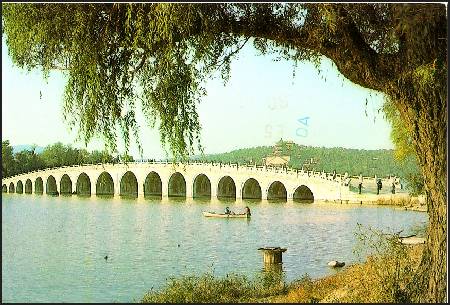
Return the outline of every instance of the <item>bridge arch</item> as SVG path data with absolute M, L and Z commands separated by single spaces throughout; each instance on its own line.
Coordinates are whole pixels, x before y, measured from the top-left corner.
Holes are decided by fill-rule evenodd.
M 8 191 L 7 185 L 5 184 L 3 184 L 2 187 L 2 192 L 5 193 Z
M 72 181 L 68 175 L 66 174 L 65 174 L 61 177 L 60 184 L 60 194 L 63 195 L 71 195 L 72 193 Z
M 58 195 L 56 180 L 51 174 L 47 179 L 46 186 L 46 194 L 53 195 Z
M 127 171 L 122 177 L 120 181 L 120 196 L 135 197 L 135 199 L 138 195 L 138 184 L 137 179 L 134 173 L 130 171 Z
M 259 183 L 256 179 L 252 178 L 248 178 L 245 182 L 242 188 L 242 198 L 245 199 L 262 199 L 262 195 L 261 188 Z
M 21 180 L 20 179 L 17 183 L 16 189 L 16 193 L 18 193 L 22 194 L 23 192 L 23 184 Z
M 217 197 L 220 198 L 236 198 L 236 185 L 233 179 L 229 176 L 223 176 L 219 181 L 217 188 Z
M 43 184 L 43 179 L 40 177 L 38 177 L 35 181 L 35 194 L 43 194 L 44 189 Z
M 144 184 L 144 196 L 162 196 L 162 182 L 161 178 L 157 172 L 151 171 L 146 177 Z
M 267 194 L 267 199 L 270 200 L 282 200 L 287 201 L 287 192 L 286 188 L 283 183 L 279 181 L 276 181 L 272 182 L 268 189 Z
M 184 177 L 181 173 L 177 172 L 176 172 L 171 175 L 171 176 L 168 183 L 168 196 L 171 197 L 186 197 L 186 181 Z
M 9 193 L 15 193 L 15 187 L 13 182 L 10 182 L 9 187 Z
M 293 195 L 293 200 L 297 202 L 307 203 L 311 203 L 314 202 L 314 196 L 312 192 L 308 187 L 304 185 L 299 185 L 301 186 L 297 187 Z
M 91 182 L 89 177 L 86 173 L 82 172 L 78 177 L 76 183 L 76 192 L 78 196 L 90 196 L 91 194 Z
M 25 193 L 27 194 L 31 194 L 32 192 L 32 183 L 31 179 L 27 179 L 25 183 Z
M 193 197 L 211 197 L 211 183 L 209 178 L 204 174 L 200 174 L 195 177 L 193 184 Z
M 114 194 L 114 182 L 112 177 L 108 172 L 104 171 L 99 176 L 96 183 L 96 194 L 99 195 L 113 196 Z

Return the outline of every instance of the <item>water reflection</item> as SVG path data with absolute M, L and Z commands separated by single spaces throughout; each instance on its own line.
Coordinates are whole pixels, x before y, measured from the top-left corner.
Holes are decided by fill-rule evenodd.
M 301 203 L 305 204 L 306 202 L 306 204 L 310 203 L 314 203 L 314 199 L 294 199 L 293 201 L 297 203 Z

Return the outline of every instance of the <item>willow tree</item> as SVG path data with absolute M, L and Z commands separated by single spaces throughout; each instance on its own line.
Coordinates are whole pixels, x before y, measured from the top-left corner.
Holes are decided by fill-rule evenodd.
M 261 54 L 276 53 L 282 58 L 296 62 L 306 60 L 318 63 L 323 56 L 330 58 L 342 74 L 355 84 L 382 92 L 395 105 L 407 129 L 411 131 L 412 143 L 425 180 L 429 219 L 427 244 L 417 278 L 418 292 L 426 289 L 427 293 L 416 297 L 422 301 L 443 301 L 446 295 L 446 144 L 447 110 L 447 24 L 446 7 L 442 4 L 247 4 L 240 3 L 206 4 L 166 4 L 3 4 L 2 21 L 10 56 L 17 66 L 28 69 L 41 68 L 45 77 L 53 69 L 59 69 L 67 75 L 68 81 L 65 89 L 64 104 L 65 118 L 79 133 L 87 143 L 94 135 L 102 134 L 109 146 L 114 149 L 118 132 L 123 134 L 127 146 L 130 140 L 130 132 L 137 134 L 138 127 L 135 118 L 135 104 L 139 99 L 143 111 L 151 126 L 158 126 L 162 141 L 176 157 L 185 157 L 200 145 L 199 140 L 200 127 L 196 107 L 205 93 L 204 82 L 218 71 L 226 82 L 232 59 L 246 43 L 252 43 Z

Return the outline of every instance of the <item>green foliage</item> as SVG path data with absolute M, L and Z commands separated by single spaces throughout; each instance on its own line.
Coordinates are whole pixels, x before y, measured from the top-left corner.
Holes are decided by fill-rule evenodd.
M 211 273 L 207 273 L 197 276 L 183 276 L 179 278 L 171 278 L 160 291 L 150 291 L 144 295 L 141 303 L 222 303 L 251 302 L 256 299 L 282 293 L 286 291 L 283 274 L 279 272 L 270 271 L 260 273 L 254 280 L 249 280 L 246 276 L 235 274 L 229 274 L 221 278 L 217 278 Z
M 401 161 L 405 160 L 409 156 L 414 156 L 414 149 L 412 141 L 412 132 L 410 129 L 409 125 L 405 125 L 404 121 L 402 121 L 399 110 L 395 106 L 394 102 L 387 98 L 383 106 L 383 111 L 386 119 L 391 125 L 391 139 L 394 144 L 395 148 L 394 155 L 397 160 Z
M 45 162 L 39 154 L 36 154 L 34 148 L 30 151 L 25 150 L 17 153 L 16 153 L 14 157 L 16 162 L 16 171 L 19 173 L 37 170 L 42 168 L 45 167 Z
M 3 177 L 7 177 L 23 173 L 47 168 L 85 164 L 110 163 L 117 161 L 119 158 L 118 156 L 114 157 L 105 151 L 94 151 L 90 153 L 87 150 L 74 148 L 69 145 L 65 145 L 59 142 L 45 147 L 41 154 L 35 153 L 35 146 L 32 147 L 32 150 L 24 150 L 13 154 L 13 150 L 7 139 L 6 141 L 2 141 L 2 173 Z M 129 162 L 133 162 L 133 156 L 125 155 L 122 157 Z
M 44 168 L 45 167 L 45 163 L 40 154 L 36 154 L 35 150 L 36 146 L 33 146 L 30 151 L 26 150 L 18 152 L 14 154 L 12 148 L 9 143 L 9 139 L 5 141 L 2 141 L 2 173 L 3 177 L 7 177 L 15 175 L 24 172 L 32 171 Z
M 15 162 L 13 154 L 13 150 L 8 139 L 4 141 L 2 141 L 2 177 L 7 177 L 15 174 Z
M 417 124 L 411 124 L 411 111 L 408 111 L 403 108 L 405 118 L 401 117 L 402 113 L 400 112 L 399 108 L 395 107 L 395 99 L 387 99 L 383 107 L 386 119 L 392 124 L 391 138 L 395 146 L 395 155 L 396 159 L 403 161 L 408 158 L 416 158 L 414 147 L 414 136 L 418 137 L 417 131 L 418 127 Z M 410 90 L 406 90 L 407 93 L 403 93 L 396 97 L 398 100 L 405 99 L 411 99 L 410 94 L 414 94 L 414 97 L 421 100 L 417 103 L 428 103 L 430 98 L 429 94 L 424 92 L 434 92 L 438 95 L 442 89 L 439 79 L 440 75 L 435 60 L 432 64 L 419 66 L 411 73 L 405 77 L 410 82 L 414 82 L 414 93 Z M 413 196 L 416 196 L 425 192 L 423 175 L 417 171 L 406 174 L 405 178 Z M 422 158 L 425 156 L 422 154 L 417 154 Z M 416 108 L 415 112 L 419 111 Z M 423 124 L 424 122 L 419 123 Z
M 68 166 L 77 164 L 92 163 L 108 163 L 113 161 L 113 157 L 105 151 L 99 151 L 95 150 L 90 153 L 84 149 L 80 149 L 74 148 L 69 145 L 65 145 L 59 142 L 52 145 L 48 145 L 41 154 L 41 156 L 44 161 L 46 167 L 51 167 Z
M 121 157 L 121 161 L 126 162 L 133 162 L 134 160 L 133 156 L 131 156 L 127 154 L 123 154 Z
M 2 4 L 3 29 L 13 62 L 18 66 L 29 70 L 40 67 L 46 77 L 51 69 L 58 69 L 64 72 L 68 79 L 64 99 L 64 115 L 70 126 L 78 128 L 80 137 L 87 143 L 97 134 L 102 134 L 109 151 L 116 151 L 117 129 L 124 136 L 126 150 L 133 136 L 141 149 L 138 137 L 138 126 L 135 117 L 135 102 L 140 99 L 144 113 L 152 127 L 158 122 L 162 143 L 168 144 L 175 158 L 186 158 L 188 153 L 193 152 L 195 141 L 200 148 L 199 138 L 200 126 L 195 105 L 205 93 L 202 83 L 214 71 L 220 70 L 225 79 L 228 74 L 233 47 L 241 42 L 240 38 L 232 34 L 208 32 L 192 37 L 188 37 L 200 21 L 203 26 L 212 29 L 216 24 L 201 19 L 203 10 L 206 14 L 208 8 L 195 5 L 142 4 L 21 4 Z
M 78 150 L 72 149 L 69 145 L 65 145 L 59 142 L 52 145 L 46 146 L 41 155 L 41 156 L 45 163 L 49 167 L 58 167 L 67 165 L 72 164 L 79 164 L 78 155 Z
M 86 158 L 85 157 L 86 163 L 98 164 L 99 163 L 111 163 L 115 160 L 114 159 L 110 154 L 105 151 L 101 151 L 95 150 L 88 154 Z
M 364 227 L 360 223 L 355 234 L 357 238 L 357 245 L 355 246 L 354 253 L 361 257 L 366 257 L 370 254 L 369 258 L 372 274 L 373 281 L 380 284 L 366 288 L 371 290 L 371 294 L 377 296 L 377 302 L 396 303 L 400 303 L 411 302 L 411 291 L 408 291 L 408 287 L 412 283 L 414 274 L 414 263 L 409 255 L 407 246 L 399 242 L 400 232 L 392 232 L 386 233 L 370 227 Z
M 408 185 L 408 189 L 410 189 L 410 194 L 413 196 L 417 196 L 425 193 L 425 185 L 423 175 L 419 173 L 409 173 L 406 177 L 405 179 Z

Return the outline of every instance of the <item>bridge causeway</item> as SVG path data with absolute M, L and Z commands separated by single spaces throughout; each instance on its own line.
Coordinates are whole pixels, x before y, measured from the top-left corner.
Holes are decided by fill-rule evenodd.
M 133 162 L 114 164 L 89 164 L 52 168 L 25 173 L 2 179 L 2 188 L 3 192 L 47 194 L 57 195 L 62 194 L 101 195 L 142 197 L 152 195 L 167 197 L 216 197 L 268 199 L 301 200 L 338 200 L 349 191 L 349 187 L 342 184 L 342 175 L 337 174 L 334 181 L 331 176 L 320 172 L 309 172 L 288 168 L 278 168 L 266 166 L 214 163 L 190 162 L 186 164 L 176 164 L 168 162 L 155 161 L 153 162 Z

